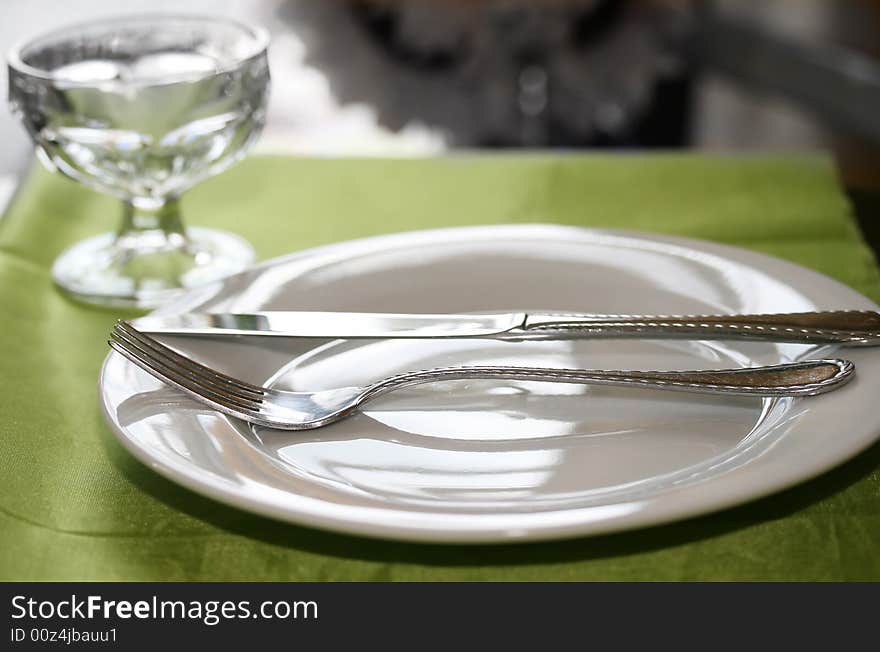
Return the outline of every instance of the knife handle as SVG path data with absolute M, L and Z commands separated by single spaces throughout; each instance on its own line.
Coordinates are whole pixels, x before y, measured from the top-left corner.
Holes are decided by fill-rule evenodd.
M 529 314 L 518 332 L 520 339 L 547 339 L 597 337 L 682 338 L 762 340 L 767 341 L 814 343 L 838 343 L 861 346 L 880 346 L 880 313 L 872 311 L 841 310 L 833 311 L 777 314 L 666 316 L 562 314 Z

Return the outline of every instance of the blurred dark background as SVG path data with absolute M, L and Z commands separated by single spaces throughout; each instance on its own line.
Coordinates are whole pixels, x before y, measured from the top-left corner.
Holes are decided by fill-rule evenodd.
M 65 5 L 47 0 L 32 0 L 5 4 L 0 42 L 6 50 L 15 42 L 60 25 L 109 14 L 155 11 L 226 14 L 265 25 L 272 33 L 273 97 L 261 149 L 319 155 L 428 155 L 457 148 L 472 149 L 648 150 L 687 148 L 720 151 L 831 151 L 866 235 L 876 248 L 880 242 L 880 0 L 491 0 L 158 0 L 115 3 L 108 0 L 81 0 Z M 0 135 L 6 144 L 0 158 L 0 189 L 14 187 L 13 179 L 27 166 L 30 148 L 20 127 L 7 113 L 0 120 Z

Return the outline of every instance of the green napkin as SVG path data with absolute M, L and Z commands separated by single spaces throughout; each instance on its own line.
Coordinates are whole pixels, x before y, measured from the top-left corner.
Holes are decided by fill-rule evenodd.
M 65 299 L 51 286 L 50 263 L 63 249 L 83 237 L 115 228 L 119 209 L 115 202 L 35 167 L 0 222 L 0 580 L 677 580 L 880 579 L 880 445 L 816 480 L 752 504 L 684 522 L 620 534 L 551 543 L 498 546 L 419 545 L 354 538 L 271 521 L 207 500 L 158 476 L 121 449 L 100 416 L 95 388 L 109 329 L 119 313 L 80 306 Z M 829 161 L 823 158 L 664 156 L 469 156 L 422 160 L 313 160 L 256 156 L 190 192 L 182 203 L 189 222 L 233 230 L 249 238 L 263 258 L 334 241 L 402 230 L 483 223 L 545 222 L 616 227 L 687 235 L 745 246 L 811 266 L 880 301 L 880 274 L 850 215 Z

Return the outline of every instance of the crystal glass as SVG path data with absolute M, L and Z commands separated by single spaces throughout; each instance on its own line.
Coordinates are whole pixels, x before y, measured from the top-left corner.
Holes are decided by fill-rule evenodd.
M 51 32 L 11 51 L 8 58 L 10 103 L 37 145 L 37 154 L 44 164 L 86 185 L 119 198 L 125 206 L 120 230 L 83 241 L 61 254 L 52 268 L 56 283 L 75 298 L 96 304 L 153 307 L 166 302 L 186 290 L 240 270 L 253 261 L 253 249 L 241 238 L 221 231 L 183 227 L 178 204 L 182 192 L 240 159 L 259 134 L 264 122 L 269 83 L 266 32 L 223 18 L 187 16 L 153 15 L 109 19 Z

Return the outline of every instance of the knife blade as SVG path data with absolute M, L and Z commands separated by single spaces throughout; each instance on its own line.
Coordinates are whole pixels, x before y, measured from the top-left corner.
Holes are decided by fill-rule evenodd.
M 144 332 L 155 334 L 202 335 L 247 335 L 316 338 L 416 338 L 485 337 L 502 334 L 524 325 L 526 313 L 505 313 L 462 315 L 450 314 L 410 314 L 294 311 L 276 311 L 245 314 L 231 313 L 194 313 L 165 316 L 147 316 L 133 321 L 134 326 Z

